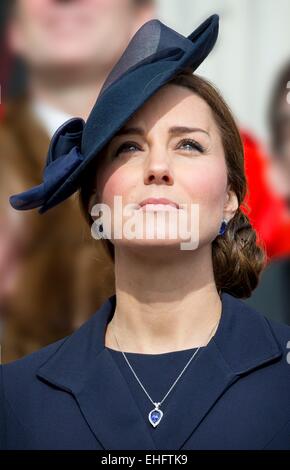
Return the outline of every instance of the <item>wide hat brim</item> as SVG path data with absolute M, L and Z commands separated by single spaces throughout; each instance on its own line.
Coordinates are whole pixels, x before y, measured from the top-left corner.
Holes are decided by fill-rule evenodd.
M 216 41 L 218 35 L 219 15 L 212 15 L 187 37 L 183 36 L 156 19 L 148 21 L 139 29 L 131 40 L 125 51 L 108 76 L 101 90 L 94 106 L 86 122 L 80 118 L 73 118 L 66 122 L 56 131 L 51 140 L 43 176 L 43 182 L 39 185 L 28 190 L 10 197 L 10 203 L 15 209 L 22 210 L 40 207 L 39 212 L 43 213 L 66 199 L 79 189 L 83 181 L 83 176 L 88 165 L 101 151 L 114 135 L 147 100 L 178 73 L 186 68 L 195 71 L 211 51 Z

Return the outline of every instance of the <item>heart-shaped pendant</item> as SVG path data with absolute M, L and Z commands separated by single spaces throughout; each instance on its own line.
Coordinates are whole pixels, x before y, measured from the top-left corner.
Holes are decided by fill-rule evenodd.
M 150 412 L 148 416 L 149 422 L 153 425 L 151 426 L 156 427 L 160 422 L 163 416 L 163 413 L 159 408 L 160 403 L 153 403 L 155 404 L 155 408 L 152 410 Z

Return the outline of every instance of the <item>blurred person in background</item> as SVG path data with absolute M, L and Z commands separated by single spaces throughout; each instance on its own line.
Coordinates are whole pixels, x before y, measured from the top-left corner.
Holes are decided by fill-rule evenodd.
M 77 199 L 73 197 L 47 215 L 20 213 L 12 213 L 8 206 L 8 197 L 15 189 L 22 190 L 40 182 L 50 139 L 57 128 L 72 116 L 78 116 L 86 119 L 105 78 L 124 50 L 132 36 L 141 25 L 154 16 L 154 2 L 150 0 L 15 0 L 9 2 L 9 15 L 7 25 L 7 39 L 10 50 L 24 63 L 26 70 L 26 92 L 6 103 L 1 113 L 0 130 L 0 228 L 0 274 L 6 273 L 7 280 L 0 279 L 1 285 L 0 299 L 1 313 L 5 320 L 5 327 L 2 336 L 2 363 L 10 362 L 68 334 L 88 318 L 114 290 L 114 277 L 111 262 L 101 245 L 91 238 L 89 231 L 81 217 Z
M 1 215 L 0 220 L 0 317 L 3 318 L 6 310 L 5 304 L 14 293 L 14 289 L 16 285 L 16 281 L 24 254 L 24 248 L 28 243 L 27 237 L 28 233 L 28 229 L 24 222 L 24 218 L 22 214 L 18 214 L 10 208 L 7 199 L 1 196 L 7 194 L 7 192 L 21 187 L 15 179 L 11 178 L 10 172 L 10 165 L 3 163 L 1 166 L 1 177 L 2 183 L 0 189 L 0 211 Z
M 278 77 L 275 87 L 270 106 L 269 121 L 271 133 L 271 141 L 273 153 L 272 165 L 273 181 L 276 187 L 285 200 L 287 204 L 289 212 L 290 214 L 290 60 L 283 68 Z
M 269 112 L 269 124 L 270 134 L 271 156 L 269 174 L 274 189 L 276 193 L 283 197 L 290 216 L 290 61 L 283 68 L 276 80 L 270 101 Z M 256 308 L 265 312 L 267 316 L 290 325 L 290 254 L 285 253 L 285 255 L 272 260 L 261 276 L 260 283 L 252 295 L 247 302 Z M 272 224 L 276 224 L 276 218 L 274 213 Z

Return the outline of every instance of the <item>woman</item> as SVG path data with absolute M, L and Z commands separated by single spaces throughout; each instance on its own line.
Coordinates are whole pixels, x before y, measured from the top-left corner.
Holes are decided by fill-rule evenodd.
M 109 77 L 86 124 L 73 120 L 63 126 L 52 139 L 43 185 L 11 198 L 11 204 L 21 209 L 41 206 L 40 212 L 48 210 L 80 187 L 82 205 L 91 225 L 97 213 L 91 210 L 97 202 L 110 209 L 108 218 L 105 213 L 97 235 L 102 236 L 115 261 L 116 295 L 109 298 L 89 321 L 73 334 L 23 359 L 2 367 L 1 432 L 2 447 L 10 449 L 257 449 L 290 448 L 290 378 L 286 347 L 290 334 L 288 327 L 270 322 L 237 298 L 248 297 L 257 284 L 260 271 L 264 263 L 263 251 L 256 243 L 255 234 L 241 208 L 246 189 L 242 145 L 236 125 L 224 101 L 210 84 L 191 73 L 209 52 L 217 36 L 217 16 L 212 16 L 188 38 L 184 38 L 155 20 L 142 27 Z M 194 235 L 191 246 L 183 250 L 184 232 L 172 233 L 172 215 L 178 227 L 185 219 Z M 131 216 L 141 228 L 141 237 L 133 237 L 128 225 Z M 121 197 L 121 212 L 115 206 L 116 196 Z M 121 237 L 116 236 L 115 228 L 123 230 Z M 110 228 L 113 234 L 110 240 L 105 238 Z M 131 212 L 122 213 L 129 203 Z

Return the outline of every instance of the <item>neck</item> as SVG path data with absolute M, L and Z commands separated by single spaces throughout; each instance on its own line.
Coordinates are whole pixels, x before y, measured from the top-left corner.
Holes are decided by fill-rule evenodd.
M 43 70 L 39 71 L 35 70 L 31 71 L 28 85 L 30 94 L 33 99 L 43 102 L 72 116 L 81 117 L 86 120 L 95 102 L 106 77 L 108 74 L 108 70 L 100 71 L 85 70 L 79 71 L 67 69 L 63 71 Z
M 193 348 L 206 345 L 210 338 L 210 332 L 214 334 L 221 315 L 222 303 L 214 281 L 211 251 L 211 245 L 192 251 L 180 251 L 170 256 L 162 256 L 160 249 L 156 257 L 138 253 L 133 254 L 131 250 L 115 247 L 116 309 L 112 320 L 107 327 L 105 346 L 119 350 L 115 337 L 116 336 L 121 349 L 126 352 L 159 353 Z

